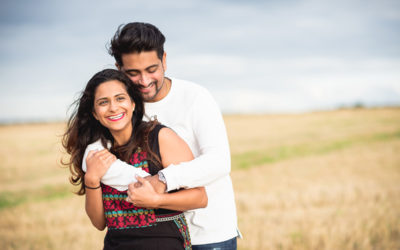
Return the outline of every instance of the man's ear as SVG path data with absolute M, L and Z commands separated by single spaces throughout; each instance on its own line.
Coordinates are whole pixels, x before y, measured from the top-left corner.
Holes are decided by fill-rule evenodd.
M 115 65 L 119 71 L 120 69 L 121 71 L 121 68 L 117 62 L 116 61 Z
M 162 58 L 162 63 L 164 71 L 168 70 L 167 69 L 167 65 L 166 60 L 167 55 L 165 51 Z

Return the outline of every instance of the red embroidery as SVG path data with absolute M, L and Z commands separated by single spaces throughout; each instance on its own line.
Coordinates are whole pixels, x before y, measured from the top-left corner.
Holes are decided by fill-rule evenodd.
M 148 209 L 134 206 L 132 203 L 126 202 L 127 192 L 125 191 L 119 191 L 109 186 L 102 184 L 103 199 L 103 203 L 105 214 L 107 227 L 110 229 L 120 229 L 134 227 L 145 227 L 155 225 L 156 221 L 156 217 L 153 209 Z M 148 165 L 146 158 L 147 154 L 139 149 L 136 153 L 134 153 L 129 162 L 134 166 L 131 167 L 140 167 L 147 172 L 149 172 Z

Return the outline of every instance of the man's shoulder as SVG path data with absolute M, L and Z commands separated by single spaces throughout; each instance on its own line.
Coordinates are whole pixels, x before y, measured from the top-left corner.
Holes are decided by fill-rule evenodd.
M 205 96 L 203 95 L 211 96 L 210 92 L 203 86 L 199 84 L 192 81 L 179 79 L 175 78 L 171 78 L 173 86 L 175 84 L 176 87 L 179 92 L 184 92 L 187 97 L 187 95 L 191 96 L 191 98 L 198 96 Z

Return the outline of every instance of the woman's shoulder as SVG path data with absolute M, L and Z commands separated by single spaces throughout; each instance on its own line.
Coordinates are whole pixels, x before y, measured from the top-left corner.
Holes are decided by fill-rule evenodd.
M 89 149 L 96 149 L 102 147 L 103 147 L 101 141 L 101 139 L 99 139 L 89 144 L 86 148 Z
M 168 127 L 164 126 L 160 128 L 158 138 L 159 136 L 159 141 L 162 140 L 166 141 L 173 138 L 177 137 L 177 135 L 175 131 Z
M 154 128 L 150 131 L 149 136 L 149 143 L 152 149 L 154 150 L 155 148 L 159 150 L 161 146 L 162 147 L 169 146 L 174 144 L 176 140 L 180 140 L 180 137 L 170 128 L 162 124 L 159 123 L 154 126 Z
M 99 139 L 91 143 L 87 146 L 85 151 L 98 150 L 103 150 L 105 148 L 101 140 L 102 139 Z M 107 148 L 109 149 L 111 146 L 111 142 L 109 141 L 107 141 Z
M 150 121 L 143 121 L 145 128 L 143 131 L 147 131 L 149 138 L 157 137 L 157 136 L 159 132 L 162 128 L 167 127 L 156 120 L 152 120 Z

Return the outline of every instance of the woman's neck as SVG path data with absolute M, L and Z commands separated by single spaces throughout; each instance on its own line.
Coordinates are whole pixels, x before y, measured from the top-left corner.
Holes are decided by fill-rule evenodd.
M 131 136 L 132 132 L 132 128 L 121 131 L 117 131 L 111 132 L 112 135 L 114 139 L 116 146 L 121 146 L 126 144 L 129 140 Z

